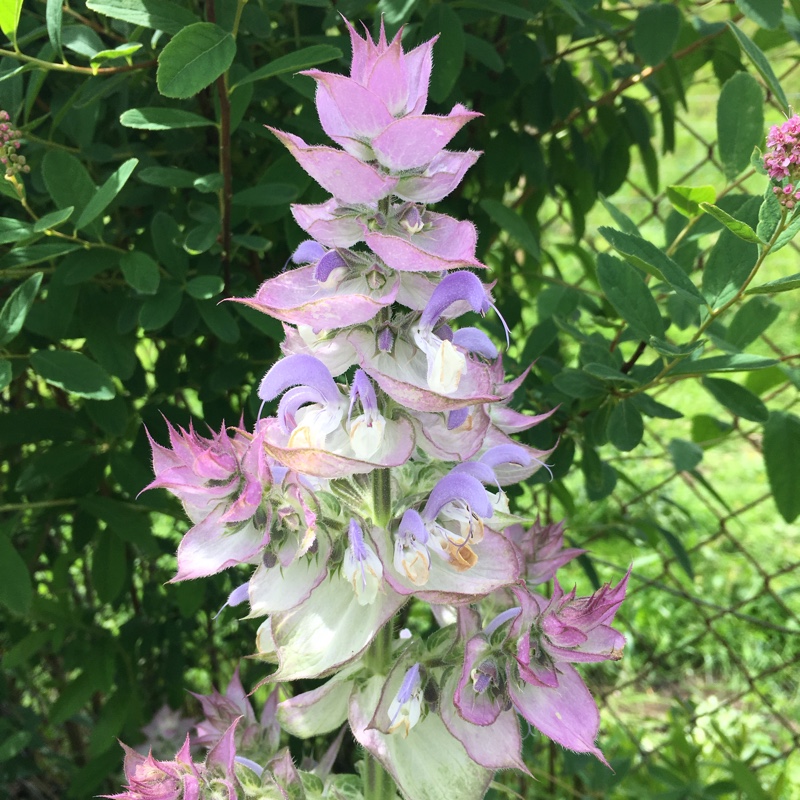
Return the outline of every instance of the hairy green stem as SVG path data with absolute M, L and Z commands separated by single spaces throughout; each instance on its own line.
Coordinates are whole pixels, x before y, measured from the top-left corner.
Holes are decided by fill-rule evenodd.
M 364 788 L 364 800 L 392 800 L 396 797 L 395 786 L 393 779 L 377 759 L 365 750 L 365 758 L 363 778 Z M 365 656 L 364 660 L 367 667 L 373 674 L 384 676 L 389 672 L 392 662 L 393 620 L 389 620 L 377 634 Z M 388 470 L 381 470 L 377 472 L 384 472 L 388 474 Z
M 374 521 L 376 525 L 385 528 L 388 524 L 391 518 L 392 503 L 391 490 L 391 480 L 390 471 L 388 468 L 373 470 L 372 477 L 373 505 Z
M 371 755 L 367 754 L 364 769 L 364 800 L 393 800 L 396 796 L 393 780 L 389 774 L 377 760 Z

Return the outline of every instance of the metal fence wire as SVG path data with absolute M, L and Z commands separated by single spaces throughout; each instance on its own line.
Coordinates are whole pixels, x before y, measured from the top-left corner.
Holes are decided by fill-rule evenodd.
M 647 420 L 643 445 L 627 455 L 607 446 L 603 453 L 624 477 L 602 503 L 581 503 L 581 476 L 574 467 L 570 485 L 581 506 L 568 518 L 573 543 L 589 548 L 601 579 L 617 579 L 633 564 L 628 596 L 618 618 L 629 640 L 624 660 L 618 664 L 597 666 L 584 671 L 598 700 L 603 721 L 599 742 L 618 774 L 579 771 L 568 754 L 539 752 L 535 774 L 545 784 L 536 796 L 564 797 L 755 798 L 800 798 L 800 697 L 798 691 L 800 644 L 800 531 L 780 518 L 771 497 L 762 455 L 761 426 L 733 416 L 696 385 L 684 381 L 661 388 L 655 396 L 684 413 L 682 420 Z M 634 165 L 625 184 L 611 200 L 657 243 L 663 245 L 664 223 L 672 209 L 663 187 L 669 184 L 720 184 L 724 172 L 716 154 L 716 84 L 697 79 L 687 94 L 687 107 L 676 116 L 678 147 L 660 158 L 662 191 L 653 192 Z M 743 379 L 772 410 L 798 409 L 800 318 L 795 294 L 776 295 L 782 314 L 754 349 L 779 360 L 789 370 Z M 541 227 L 544 247 L 568 240 L 567 209 L 554 200 Z M 750 170 L 727 190 L 763 193 L 766 179 Z M 774 278 L 796 272 L 800 247 L 795 243 L 785 248 Z M 783 86 L 797 86 L 800 62 L 778 58 Z M 599 221 L 590 214 L 584 243 L 596 252 L 610 249 L 596 232 Z M 784 116 L 765 88 L 767 125 L 783 122 Z M 675 459 L 678 452 L 694 454 L 692 465 Z M 568 576 L 582 582 L 579 566 Z M 546 489 L 536 499 L 545 503 Z

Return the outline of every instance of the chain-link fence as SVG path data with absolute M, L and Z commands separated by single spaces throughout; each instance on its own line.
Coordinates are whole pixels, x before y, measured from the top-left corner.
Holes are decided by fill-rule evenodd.
M 798 796 L 798 765 L 792 757 L 800 745 L 800 700 L 797 678 L 800 652 L 800 530 L 782 520 L 773 503 L 762 456 L 762 426 L 731 414 L 694 380 L 661 387 L 654 396 L 683 413 L 683 419 L 647 421 L 643 448 L 630 455 L 604 450 L 621 477 L 608 499 L 571 514 L 573 543 L 589 548 L 602 579 L 618 579 L 630 563 L 634 566 L 623 616 L 629 642 L 623 664 L 593 672 L 604 721 L 600 742 L 621 776 L 565 781 L 563 768 L 540 759 L 538 775 L 553 797 L 709 797 L 786 798 Z M 652 192 L 641 169 L 632 168 L 623 188 L 612 199 L 652 241 L 662 245 L 668 216 L 672 211 L 664 186 L 719 184 L 723 171 L 716 152 L 715 86 L 710 81 L 696 80 L 676 121 L 676 149 L 660 158 L 661 192 Z M 743 381 L 772 410 L 797 409 L 800 348 L 798 307 L 791 293 L 772 298 L 781 306 L 778 322 L 755 348 L 781 364 L 762 373 L 750 373 Z M 567 238 L 566 210 L 554 201 L 543 225 L 543 241 L 549 245 Z M 768 279 L 796 273 L 800 250 L 796 243 L 785 248 L 768 269 Z M 762 194 L 766 179 L 750 170 L 724 191 Z M 609 248 L 596 231 L 602 211 L 588 219 L 586 241 L 598 252 Z M 797 85 L 800 64 L 783 60 L 782 85 Z M 768 95 L 767 124 L 781 123 L 784 116 Z M 706 346 L 708 353 L 721 346 L 712 333 Z M 579 470 L 573 470 L 576 495 L 581 497 Z M 646 784 L 654 794 L 640 793 Z

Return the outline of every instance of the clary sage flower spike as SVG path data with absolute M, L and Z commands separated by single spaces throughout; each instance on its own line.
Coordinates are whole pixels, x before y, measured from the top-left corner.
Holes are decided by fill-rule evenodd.
M 551 412 L 531 416 L 509 405 L 528 372 L 507 381 L 499 348 L 475 323 L 495 311 L 484 265 L 476 258 L 476 227 L 427 208 L 454 190 L 480 153 L 447 149 L 464 125 L 481 115 L 458 103 L 447 115 L 425 113 L 435 39 L 404 52 L 400 32 L 389 42 L 382 27 L 376 42 L 346 22 L 353 51 L 349 76 L 311 69 L 321 127 L 336 145 L 308 143 L 291 132 L 271 129 L 303 169 L 332 196 L 321 204 L 292 206 L 293 217 L 308 237 L 291 254 L 292 268 L 266 281 L 252 297 L 234 299 L 284 323 L 283 357 L 264 374 L 257 390 L 263 409 L 252 430 L 243 425 L 206 436 L 169 427 L 170 448 L 152 442 L 155 479 L 149 488 L 164 487 L 180 498 L 193 524 L 179 547 L 177 581 L 235 568 L 242 579 L 226 605 L 249 604 L 250 617 L 265 617 L 256 636 L 257 657 L 277 665 L 267 682 L 329 677 L 321 687 L 278 703 L 275 719 L 291 734 L 316 737 L 348 721 L 355 738 L 383 765 L 409 800 L 433 796 L 422 782 L 435 775 L 451 797 L 482 798 L 495 769 L 524 768 L 519 716 L 562 746 L 598 756 L 598 710 L 573 663 L 619 658 L 625 639 L 610 626 L 625 593 L 627 578 L 586 598 L 556 588 L 549 599 L 532 591 L 583 550 L 563 548 L 563 526 L 529 522 L 513 513 L 506 490 L 543 467 L 549 454 L 515 441 L 512 435 L 545 421 Z M 235 794 L 237 768 L 284 786 L 298 778 L 287 757 L 253 753 L 252 741 L 277 741 L 270 723 L 257 724 L 236 677 L 227 694 L 201 698 L 207 717 L 201 732 L 209 745 L 230 724 L 212 749 L 244 747 L 240 760 L 210 757 L 202 769 L 179 754 L 175 762 L 129 760 L 129 785 L 146 780 L 169 787 L 170 797 L 201 797 L 209 764 Z M 410 598 L 431 604 L 442 628 L 426 642 L 411 634 L 395 639 L 392 620 Z

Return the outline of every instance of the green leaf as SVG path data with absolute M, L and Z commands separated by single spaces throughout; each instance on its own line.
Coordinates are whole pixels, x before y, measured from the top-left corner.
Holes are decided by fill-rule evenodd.
M 40 350 L 33 353 L 30 358 L 31 366 L 45 381 L 75 395 L 98 400 L 108 400 L 115 396 L 114 384 L 106 371 L 96 363 L 81 353 L 63 350 Z
M 288 183 L 270 183 L 250 187 L 234 194 L 231 201 L 233 206 L 259 207 L 283 206 L 294 201 L 299 195 L 301 189 L 297 185 Z
M 627 263 L 602 252 L 598 257 L 597 266 L 597 274 L 600 285 L 608 300 L 620 315 L 640 338 L 646 341 L 652 336 L 663 338 L 665 330 L 658 306 L 650 291 L 638 271 Z
M 756 232 L 760 240 L 764 242 L 769 242 L 776 230 L 782 216 L 780 203 L 770 184 L 767 188 L 763 201 L 759 209 L 758 224 Z
M 749 166 L 753 149 L 762 142 L 764 123 L 764 98 L 762 89 L 754 77 L 745 72 L 737 72 L 723 86 L 717 106 L 717 126 L 718 148 L 727 179 L 731 180 Z
M 62 0 L 47 0 L 45 14 L 47 31 L 50 42 L 59 58 L 63 58 L 61 35 L 63 4 Z
M 639 236 L 640 234 L 638 227 L 628 215 L 623 212 L 602 194 L 599 194 L 598 197 L 601 203 L 617 225 L 623 232 L 635 236 Z
M 23 327 L 24 322 L 38 292 L 42 281 L 43 273 L 37 272 L 29 277 L 12 292 L 0 310 L 0 346 L 4 345 L 13 340 Z
M 734 354 L 730 355 L 716 356 L 694 360 L 686 359 L 680 362 L 670 371 L 670 375 L 678 375 L 703 374 L 719 372 L 729 372 L 748 371 L 768 368 L 779 363 L 777 360 L 748 354 Z
M 607 430 L 608 440 L 619 450 L 625 452 L 632 450 L 641 442 L 644 432 L 644 426 L 642 417 L 636 406 L 628 399 L 619 401 L 610 414 Z
M 800 272 L 795 274 L 771 281 L 755 286 L 751 286 L 746 290 L 746 294 L 772 294 L 785 292 L 800 288 Z
M 4 244 L 16 242 L 29 237 L 33 231 L 32 226 L 28 223 L 16 219 L 5 217 L 0 217 L 0 244 Z
M 596 362 L 588 362 L 583 367 L 583 371 L 592 376 L 605 381 L 635 384 L 638 382 L 626 374 L 605 364 Z
M 656 418 L 667 419 L 679 419 L 683 417 L 682 413 L 653 399 L 647 394 L 641 393 L 632 397 L 631 400 L 644 415 Z
M 598 230 L 617 251 L 646 272 L 669 284 L 676 292 L 695 305 L 705 304 L 705 299 L 681 267 L 654 244 L 638 235 L 633 235 L 603 226 Z
M 779 513 L 790 524 L 800 515 L 800 472 L 797 468 L 797 454 L 800 450 L 800 418 L 792 414 L 779 411 L 772 411 L 764 429 L 763 444 L 763 453 L 770 487 Z
M 696 468 L 702 460 L 703 456 L 703 451 L 701 447 L 694 442 L 676 438 L 670 441 L 667 448 L 676 470 L 680 472 L 690 472 Z
M 30 633 L 15 644 L 4 654 L 2 661 L 2 668 L 10 670 L 23 665 L 32 657 L 40 651 L 45 645 L 49 643 L 53 635 L 49 630 L 38 630 Z
M 25 562 L 6 536 L 0 536 L 0 602 L 13 612 L 22 615 L 27 615 L 30 609 L 33 595 L 33 588 L 30 574 Z
M 130 56 L 142 49 L 143 45 L 137 42 L 122 44 L 112 49 L 107 49 L 99 51 L 92 56 L 90 61 L 91 67 L 98 67 L 102 62 L 118 59 L 122 59 L 129 60 Z
M 197 173 L 175 167 L 149 167 L 140 171 L 137 176 L 139 180 L 148 184 L 165 188 L 191 188 L 198 177 Z
M 121 256 L 119 264 L 127 283 L 139 293 L 145 295 L 156 295 L 160 284 L 160 274 L 158 264 L 148 255 L 140 251 L 132 251 Z
M 752 768 L 745 763 L 740 761 L 732 760 L 728 762 L 727 766 L 736 785 L 743 794 L 746 800 L 773 800 L 777 795 L 772 794 L 765 791 Z
M 47 242 L 47 243 L 13 248 L 0 259 L 0 270 L 12 268 L 21 268 L 35 265 L 45 261 L 53 260 L 81 248 L 80 244 L 69 242 Z
M 735 218 L 720 208 L 712 204 L 703 202 L 699 205 L 703 211 L 713 217 L 722 224 L 732 233 L 744 241 L 757 244 L 764 244 L 753 228 L 741 221 Z
M 714 203 L 716 199 L 716 191 L 713 186 L 707 185 L 696 187 L 677 185 L 667 186 L 667 198 L 675 209 L 684 216 L 692 218 L 701 214 L 700 202 Z
M 553 385 L 561 392 L 567 396 L 582 399 L 587 399 L 604 395 L 608 391 L 600 380 L 579 370 L 573 369 L 565 369 L 553 378 Z
M 229 68 L 236 54 L 236 43 L 233 36 L 216 25 L 208 22 L 198 22 L 182 29 L 164 48 L 158 57 L 157 84 L 159 92 L 166 97 L 185 99 L 195 95 L 214 81 Z
M 753 342 L 773 323 L 780 313 L 781 307 L 776 303 L 764 297 L 754 297 L 740 307 L 729 324 L 725 340 L 741 351 Z M 797 277 L 800 286 L 800 273 Z
M 239 328 L 235 318 L 227 308 L 216 304 L 212 301 L 198 301 L 196 304 L 202 318 L 213 334 L 223 342 L 232 344 L 239 340 L 240 334 Z
M 76 223 L 76 229 L 84 228 L 101 214 L 116 197 L 124 186 L 138 163 L 138 159 L 132 158 L 124 162 L 98 189 L 81 214 Z
M 153 107 L 141 107 L 127 110 L 120 115 L 120 123 L 124 126 L 129 128 L 149 130 L 169 130 L 202 127 L 214 125 L 214 121 L 191 112 L 180 109 Z
M 759 397 L 743 386 L 730 380 L 704 377 L 701 382 L 705 389 L 721 404 L 736 416 L 755 422 L 766 422 L 770 413 Z
M 0 361 L 0 392 L 9 386 L 13 378 L 13 372 L 11 362 L 2 358 Z
M 98 689 L 95 681 L 95 677 L 87 668 L 80 676 L 68 683 L 49 710 L 48 719 L 50 724 L 59 726 L 64 723 L 80 710 L 91 698 Z
M 0 763 L 6 762 L 12 759 L 20 753 L 28 744 L 32 737 L 32 731 L 27 729 L 17 730 L 0 743 Z
M 454 88 L 463 67 L 465 52 L 465 39 L 462 23 L 458 14 L 449 4 L 438 3 L 431 6 L 420 28 L 420 40 L 426 40 L 438 35 L 435 58 L 430 80 L 430 97 L 435 102 L 443 102 Z
M 186 292 L 195 299 L 202 300 L 210 299 L 220 294 L 224 287 L 224 281 L 218 276 L 204 275 L 193 278 L 187 282 L 186 288 Z
M 726 229 L 722 231 L 711 252 L 703 272 L 702 289 L 709 306 L 715 309 L 721 307 L 737 294 L 755 265 L 758 257 L 758 248 L 754 243 L 748 242 Z M 760 204 L 760 198 L 753 198 L 740 209 L 739 213 L 747 218 L 750 211 L 754 217 L 757 209 L 753 202 Z
M 794 238 L 800 229 L 800 214 L 795 210 L 795 215 L 789 224 L 781 234 L 777 238 L 771 248 L 770 253 L 773 253 L 787 244 Z
M 465 50 L 470 56 L 492 72 L 499 73 L 503 72 L 505 65 L 503 59 L 498 53 L 494 46 L 489 42 L 476 36 L 469 34 L 465 34 Z
M 538 261 L 540 257 L 540 249 L 536 235 L 525 219 L 498 200 L 490 199 L 483 199 L 479 202 L 483 209 L 498 226 L 516 240 L 519 245 L 530 255 Z
M 688 553 L 679 538 L 668 530 L 660 526 L 655 526 L 661 534 L 670 548 L 677 562 L 688 576 L 690 580 L 694 580 L 694 573 Z
M 736 0 L 737 7 L 749 18 L 761 27 L 769 29 L 777 28 L 781 24 L 783 4 L 781 0 Z
M 249 74 L 231 86 L 231 91 L 243 85 L 278 75 L 307 69 L 323 63 L 342 58 L 343 54 L 339 48 L 326 44 L 307 47 L 278 58 Z
M 703 341 L 690 342 L 685 344 L 674 344 L 665 340 L 654 337 L 650 337 L 648 343 L 656 352 L 669 358 L 683 358 L 689 356 L 699 348 L 703 346 Z
M 170 34 L 176 34 L 186 27 L 198 21 L 197 17 L 187 9 L 167 0 L 86 0 L 88 8 L 109 17 L 127 22 L 135 26 L 139 26 L 155 30 L 160 30 Z
M 42 161 L 42 175 L 46 187 L 57 208 L 61 209 L 71 205 L 75 207 L 75 213 L 79 216 L 98 190 L 81 161 L 71 154 L 61 150 L 48 150 Z
M 92 563 L 92 582 L 101 602 L 106 603 L 111 603 L 118 597 L 124 586 L 128 573 L 125 543 L 110 530 L 106 530 L 101 536 L 95 548 Z
M 784 113 L 788 118 L 793 114 L 785 94 L 766 56 L 744 32 L 732 22 L 726 22 L 742 48 L 751 60 L 772 93 L 781 105 Z
M 601 461 L 596 451 L 589 447 L 584 447 L 581 463 L 581 469 L 583 473 L 588 499 L 594 502 L 601 500 L 610 495 L 616 485 L 617 473 L 611 465 Z
M 158 293 L 153 297 L 149 298 L 143 303 L 139 313 L 139 323 L 146 330 L 156 330 L 161 328 L 172 320 L 180 307 L 183 293 L 179 284 L 162 280 Z
M 0 4 L 0 29 L 12 41 L 16 41 L 16 32 L 20 17 L 23 0 L 3 0 Z
M 681 22 L 681 14 L 676 6 L 665 4 L 654 4 L 642 8 L 635 21 L 633 41 L 636 52 L 646 64 L 653 66 L 661 63 L 672 53 L 678 38 Z
M 33 230 L 37 233 L 56 228 L 56 227 L 69 219 L 75 209 L 72 205 L 55 211 L 43 216 L 35 222 Z
M 157 551 L 157 546 L 154 542 L 150 530 L 148 509 L 142 506 L 124 502 L 114 498 L 95 495 L 82 498 L 79 502 L 79 507 L 106 523 L 118 537 L 125 541 L 135 545 L 145 554 Z

